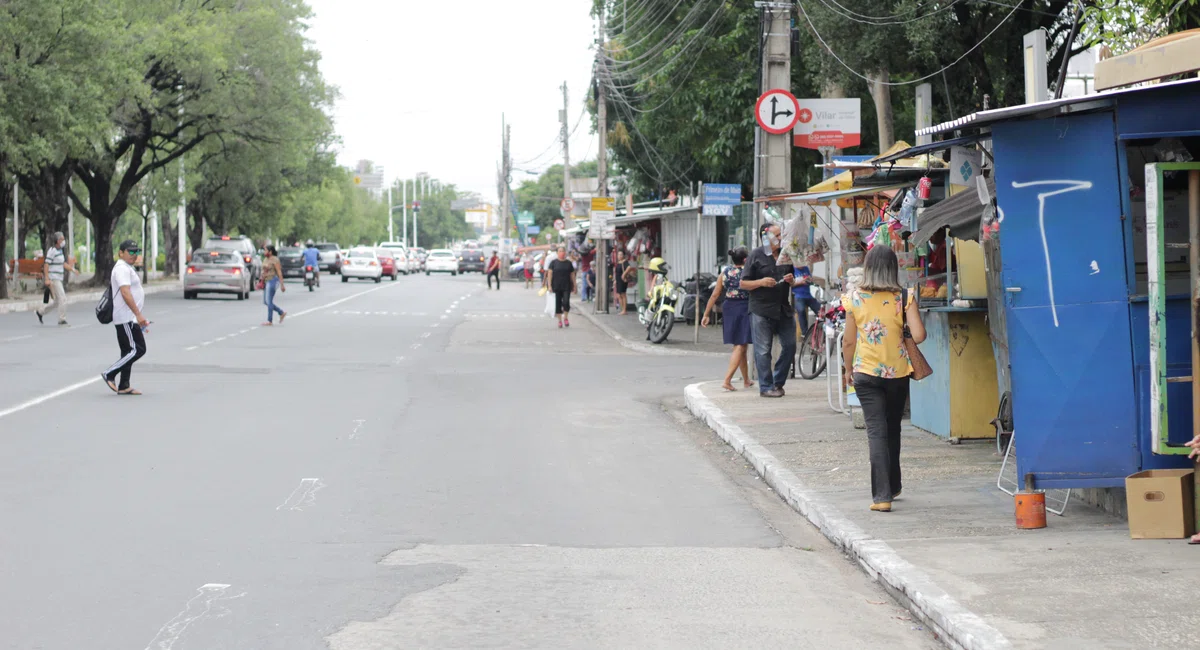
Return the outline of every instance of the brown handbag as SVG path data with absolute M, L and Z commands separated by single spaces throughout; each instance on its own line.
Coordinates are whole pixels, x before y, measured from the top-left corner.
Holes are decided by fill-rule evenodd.
M 933 374 L 933 370 L 916 343 L 913 339 L 907 321 L 907 307 L 908 289 L 903 289 L 902 294 L 902 311 L 903 333 L 902 344 L 908 356 L 912 368 L 911 379 L 919 381 Z

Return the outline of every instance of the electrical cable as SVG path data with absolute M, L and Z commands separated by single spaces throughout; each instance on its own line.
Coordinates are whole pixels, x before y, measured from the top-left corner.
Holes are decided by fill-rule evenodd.
M 1013 6 L 1012 10 L 989 32 L 978 42 L 951 63 L 934 72 L 916 79 L 902 82 L 884 82 L 872 79 L 854 69 L 835 53 L 816 28 L 804 7 L 802 2 L 797 2 L 797 6 L 814 35 L 829 54 L 843 67 L 852 74 L 868 82 L 893 87 L 905 86 L 920 83 L 937 75 L 955 66 L 980 47 L 1006 23 L 1012 18 L 1020 7 L 1019 5 Z
M 641 61 L 655 57 L 674 46 L 678 42 L 678 38 L 692 27 L 692 16 L 700 14 L 698 10 L 704 6 L 704 0 L 698 0 L 668 35 L 642 53 L 631 59 L 616 59 L 610 56 L 604 55 L 606 59 L 612 61 L 617 68 L 633 67 Z M 632 49 L 648 38 L 654 35 L 653 29 L 635 44 L 623 45 L 623 49 Z M 714 10 L 722 4 L 723 0 L 714 0 L 712 7 Z
M 526 160 L 512 163 L 515 166 L 538 166 L 531 164 L 542 158 L 556 146 L 561 144 L 561 136 L 555 138 L 553 142 L 541 153 L 534 157 Z M 586 104 L 581 110 L 580 114 L 574 126 L 568 136 L 568 140 L 576 132 L 587 112 Z
M 669 60 L 662 64 L 651 74 L 642 75 L 640 70 L 618 70 L 617 73 L 622 76 L 641 76 L 645 78 L 654 78 L 670 67 L 681 57 L 688 52 L 695 43 L 705 36 L 719 18 L 724 15 L 724 6 L 714 12 L 707 23 L 699 29 L 690 41 L 676 52 Z M 613 83 L 615 86 L 624 89 L 635 88 L 638 84 L 637 82 L 623 85 Z
M 874 19 L 867 19 L 856 17 L 853 12 L 837 2 L 837 0 L 819 0 L 834 13 L 854 22 L 875 26 L 881 26 L 902 25 L 927 19 L 953 7 L 965 0 L 952 0 L 946 5 L 934 9 L 928 13 L 912 18 L 902 20 Z

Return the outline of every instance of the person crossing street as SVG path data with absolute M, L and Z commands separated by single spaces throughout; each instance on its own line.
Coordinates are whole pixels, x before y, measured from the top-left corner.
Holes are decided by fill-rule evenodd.
M 141 395 L 141 392 L 131 387 L 130 382 L 132 365 L 145 355 L 147 350 L 144 333 L 149 324 L 142 312 L 144 301 L 144 291 L 139 275 L 134 266 L 141 252 L 140 247 L 133 240 L 124 240 L 119 247 L 119 258 L 112 271 L 110 285 L 112 291 L 113 323 L 122 356 L 100 376 L 111 391 L 121 395 Z
M 487 264 L 486 271 L 489 291 L 492 287 L 492 279 L 495 278 L 496 290 L 499 290 L 500 286 L 500 277 L 499 273 L 501 264 L 500 258 L 498 256 L 497 252 L 494 251 Z
M 75 267 L 67 260 L 64 249 L 66 243 L 65 236 L 60 232 L 54 232 L 52 239 L 53 244 L 46 252 L 43 265 L 43 276 L 45 285 L 52 295 L 52 301 L 35 311 L 39 322 L 43 322 L 43 317 L 52 310 L 57 310 L 58 325 L 63 326 L 67 325 L 66 317 L 67 305 L 64 286 L 64 270 L 75 273 Z

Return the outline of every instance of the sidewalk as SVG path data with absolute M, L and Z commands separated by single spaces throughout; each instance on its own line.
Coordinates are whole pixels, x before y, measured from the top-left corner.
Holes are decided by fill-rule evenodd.
M 34 294 L 21 294 L 14 298 L 0 300 L 0 314 L 31 311 L 38 309 L 43 305 L 41 292 Z M 88 288 L 86 289 L 76 286 L 67 288 L 67 304 L 98 301 L 103 293 L 103 289 Z M 168 279 L 164 280 L 153 280 L 143 286 L 146 295 L 177 290 L 181 290 L 181 282 L 176 279 Z
M 903 435 L 904 492 L 891 513 L 871 513 L 866 432 L 854 430 L 849 419 L 827 407 L 824 377 L 814 381 L 790 380 L 785 399 L 763 400 L 753 391 L 723 392 L 716 381 L 693 385 L 684 390 L 689 409 L 741 453 L 788 503 L 849 554 L 953 648 L 1096 648 L 1199 647 L 1200 614 L 1191 602 L 1200 576 L 1200 551 L 1187 548 L 1186 540 L 1130 540 L 1126 522 L 1073 499 L 1063 517 L 1049 516 L 1046 530 L 1022 531 L 1015 528 L 1013 500 L 994 486 L 1001 460 L 991 440 L 952 445 L 907 425 Z
M 594 314 L 594 303 L 572 302 L 572 315 L 578 314 L 585 317 L 607 334 L 620 342 L 624 347 L 643 352 L 661 354 L 695 355 L 728 358 L 731 351 L 730 347 L 723 344 L 722 326 L 718 325 L 699 328 L 699 344 L 694 344 L 695 326 L 682 321 L 676 322 L 665 342 L 656 345 L 646 340 L 646 328 L 638 320 L 634 306 L 630 305 L 628 313 L 623 316 L 618 316 L 614 305 L 608 314 Z

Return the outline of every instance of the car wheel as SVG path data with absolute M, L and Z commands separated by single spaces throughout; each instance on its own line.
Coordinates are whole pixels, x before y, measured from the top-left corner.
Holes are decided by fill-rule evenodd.
M 184 291 L 184 299 L 186 300 L 190 300 L 195 299 L 196 295 L 196 293 L 192 291 Z
M 381 283 L 382 279 L 382 275 L 380 276 L 375 278 L 374 281 L 376 284 Z
M 452 277 L 456 277 L 457 273 L 458 272 L 451 272 Z
M 348 277 L 343 275 L 341 278 L 341 280 L 343 283 L 347 283 L 349 278 Z
M 426 270 L 425 274 L 427 277 L 431 274 L 429 273 L 431 272 L 427 271 Z

